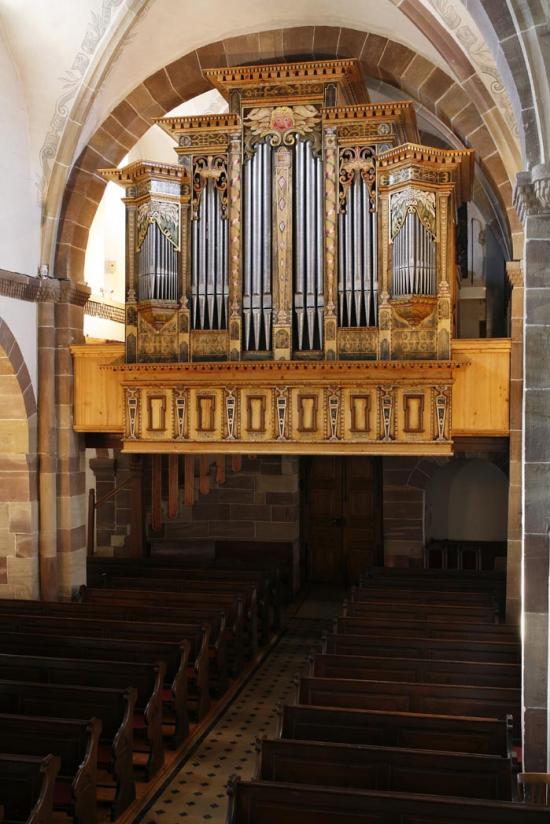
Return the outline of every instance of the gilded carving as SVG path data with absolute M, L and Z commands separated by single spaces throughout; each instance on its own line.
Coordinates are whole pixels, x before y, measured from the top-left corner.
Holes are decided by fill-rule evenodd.
M 277 440 L 287 440 L 287 410 L 289 401 L 288 394 L 288 387 L 282 388 L 275 388 L 275 400 L 277 429 Z
M 227 217 L 228 200 L 227 191 L 227 159 L 226 155 L 209 155 L 207 156 L 199 156 L 193 158 L 193 217 L 198 219 L 201 195 L 204 188 L 211 178 L 214 182 L 215 187 L 219 195 L 220 201 L 221 213 L 223 218 Z
M 390 207 L 391 219 L 391 239 L 393 240 L 399 232 L 404 224 L 407 214 L 416 213 L 419 219 L 426 229 L 435 237 L 436 233 L 435 193 L 412 188 L 406 188 L 391 195 Z
M 227 433 L 226 440 L 235 440 L 236 436 L 235 431 L 235 420 L 237 404 L 237 390 L 234 388 L 225 388 L 225 408 Z
M 377 342 L 377 336 L 375 332 L 367 329 L 346 328 L 338 330 L 338 349 L 340 354 L 349 355 L 373 356 L 376 354 Z
M 187 402 L 187 394 L 185 389 L 179 388 L 175 388 L 173 391 L 174 409 L 174 421 L 175 425 L 174 440 L 181 441 L 185 439 L 186 416 Z
M 278 329 L 275 335 L 275 348 L 280 349 L 287 349 L 290 345 L 290 337 L 287 331 L 283 329 Z
M 125 392 L 126 398 L 127 421 L 126 438 L 130 440 L 136 440 L 139 436 L 139 421 L 138 414 L 141 392 L 139 388 L 126 388 Z
M 440 387 L 434 387 L 433 391 L 435 408 L 436 433 L 434 438 L 438 441 L 443 441 L 448 440 L 448 433 L 450 430 L 450 390 L 448 386 L 442 386 Z
M 179 204 L 171 201 L 163 201 L 151 200 L 140 204 L 137 209 L 137 226 L 136 251 L 140 250 L 147 233 L 149 225 L 153 224 L 157 225 L 159 229 L 166 237 L 178 252 L 180 249 L 180 209 Z
M 337 387 L 332 387 L 327 391 L 328 407 L 329 436 L 329 440 L 334 441 L 340 440 L 339 435 L 341 396 L 340 389 Z
M 381 429 L 380 436 L 382 440 L 387 442 L 393 440 L 394 418 L 394 392 L 393 387 L 380 386 L 379 391 L 380 414 L 381 420 Z
M 321 116 L 318 108 L 312 105 L 286 106 L 261 107 L 248 110 L 243 120 L 243 124 L 245 128 L 245 144 L 244 149 L 246 157 L 251 157 L 254 151 L 254 145 L 262 140 L 267 138 L 272 147 L 293 146 L 298 136 L 312 142 L 314 151 L 319 154 L 320 148 L 320 128 Z
M 369 193 L 370 211 L 374 212 L 376 208 L 376 177 L 375 152 L 371 146 L 356 146 L 340 150 L 339 165 L 339 211 L 343 213 L 346 209 L 346 202 L 349 190 L 354 180 L 359 177 L 365 184 Z
M 191 351 L 192 357 L 198 357 L 203 358 L 209 356 L 217 357 L 222 356 L 226 356 L 228 340 L 226 331 L 196 331 L 191 332 Z
M 241 286 L 241 159 L 241 138 L 239 133 L 233 133 L 231 137 L 229 156 L 229 255 L 230 261 L 229 284 L 229 294 L 230 312 L 232 318 L 240 318 Z M 231 338 L 240 338 L 240 334 L 235 337 L 232 333 Z
M 335 129 L 330 127 L 324 129 L 325 193 L 325 276 L 326 304 L 325 317 L 331 317 L 335 315 L 336 301 L 336 238 L 337 204 L 336 183 L 337 147 Z M 330 334 L 326 327 L 325 332 L 327 340 L 334 340 L 335 334 Z

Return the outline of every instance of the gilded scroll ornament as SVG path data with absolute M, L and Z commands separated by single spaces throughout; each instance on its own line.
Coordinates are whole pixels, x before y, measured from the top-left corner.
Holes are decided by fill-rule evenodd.
M 262 107 L 249 110 L 243 121 L 246 130 L 245 147 L 245 157 L 251 157 L 254 152 L 254 145 L 267 137 L 272 147 L 291 146 L 295 144 L 297 136 L 311 140 L 314 152 L 319 154 L 321 146 L 321 138 L 319 126 L 321 121 L 319 109 L 312 105 L 300 105 L 292 107 L 288 106 Z
M 221 214 L 223 218 L 227 218 L 228 198 L 227 159 L 226 155 L 209 155 L 194 158 L 193 169 L 193 218 L 196 219 L 199 213 L 201 194 L 209 179 L 213 179 L 215 187 L 219 194 L 220 200 Z
M 180 251 L 180 207 L 178 203 L 167 201 L 160 201 L 153 200 L 140 204 L 137 210 L 137 226 L 136 251 L 140 250 L 148 231 L 149 225 L 156 224 L 160 230 L 174 247 L 176 251 Z
M 390 207 L 391 221 L 391 241 L 397 236 L 405 222 L 407 214 L 416 212 L 419 219 L 426 229 L 435 237 L 436 233 L 435 198 L 435 193 L 413 188 L 407 188 L 392 194 Z
M 345 212 L 348 193 L 354 180 L 358 177 L 366 184 L 369 195 L 370 212 L 376 211 L 376 181 L 375 150 L 371 147 L 358 146 L 341 149 L 339 160 L 339 212 Z

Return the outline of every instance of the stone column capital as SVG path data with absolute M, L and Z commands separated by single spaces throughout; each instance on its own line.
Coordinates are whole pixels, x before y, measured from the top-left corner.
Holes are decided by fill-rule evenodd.
M 534 215 L 550 216 L 550 164 L 540 164 L 535 166 L 529 171 L 518 172 L 514 194 L 514 206 L 522 222 L 529 216 Z
M 522 261 L 518 260 L 512 260 L 510 261 L 506 261 L 506 272 L 510 285 L 514 288 L 524 287 L 524 279 Z

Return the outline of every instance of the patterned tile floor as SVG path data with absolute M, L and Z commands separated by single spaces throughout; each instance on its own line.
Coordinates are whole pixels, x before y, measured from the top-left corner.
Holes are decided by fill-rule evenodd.
M 308 599 L 289 622 L 283 635 L 267 658 L 246 684 L 215 725 L 192 753 L 171 782 L 139 818 L 142 824 L 173 824 L 184 821 L 188 824 L 221 823 L 225 821 L 227 803 L 226 788 L 229 777 L 233 774 L 239 774 L 244 778 L 252 778 L 255 767 L 255 742 L 257 738 L 272 736 L 275 730 L 277 705 L 292 700 L 294 688 L 293 678 L 304 669 L 306 657 L 319 640 L 328 618 L 336 614 L 341 599 L 340 594 L 333 600 L 317 599 L 317 592 L 314 598 Z

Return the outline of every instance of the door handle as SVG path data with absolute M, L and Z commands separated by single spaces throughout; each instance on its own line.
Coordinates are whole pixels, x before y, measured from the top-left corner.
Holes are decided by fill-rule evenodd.
M 330 522 L 331 526 L 338 526 L 342 527 L 346 525 L 346 523 L 345 518 L 341 517 L 337 517 L 339 518 L 332 518 Z

